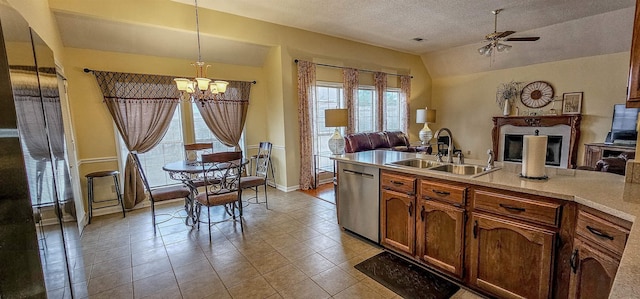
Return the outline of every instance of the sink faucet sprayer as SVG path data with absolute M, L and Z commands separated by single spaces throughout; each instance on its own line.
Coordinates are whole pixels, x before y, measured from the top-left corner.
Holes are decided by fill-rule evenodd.
M 440 135 L 442 131 L 446 131 L 448 134 L 449 138 L 449 142 L 447 152 L 448 157 L 447 160 L 448 163 L 453 163 L 452 153 L 453 149 L 453 139 L 451 131 L 447 128 L 441 128 L 436 131 L 436 132 L 433 138 L 436 140 L 436 149 L 437 147 L 437 143 Z M 441 156 L 437 156 L 437 160 L 438 162 L 442 162 Z M 438 153 L 439 155 L 439 150 Z

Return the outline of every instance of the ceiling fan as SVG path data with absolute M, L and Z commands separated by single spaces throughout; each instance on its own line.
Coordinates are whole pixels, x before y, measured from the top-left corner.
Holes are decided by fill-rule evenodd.
M 512 47 L 511 45 L 505 44 L 501 41 L 536 41 L 540 39 L 540 37 L 513 37 L 505 39 L 506 37 L 511 35 L 515 33 L 515 31 L 509 31 L 497 32 L 497 18 L 502 9 L 498 9 L 491 12 L 494 14 L 494 32 L 486 35 L 484 40 L 490 43 L 482 47 L 477 50 L 480 55 L 486 56 L 490 56 L 494 51 L 503 52 L 508 52 Z

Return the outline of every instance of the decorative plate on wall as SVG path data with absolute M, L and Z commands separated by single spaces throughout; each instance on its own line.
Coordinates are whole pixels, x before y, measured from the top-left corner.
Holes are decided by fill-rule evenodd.
M 522 89 L 521 96 L 521 102 L 526 106 L 530 108 L 540 108 L 545 106 L 552 101 L 554 95 L 554 91 L 552 87 L 549 83 L 542 81 L 536 81 L 527 85 Z

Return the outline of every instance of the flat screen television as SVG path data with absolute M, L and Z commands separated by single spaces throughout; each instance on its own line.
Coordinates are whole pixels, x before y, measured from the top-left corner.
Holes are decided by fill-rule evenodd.
M 616 143 L 627 144 L 634 144 L 637 139 L 637 131 L 638 113 L 640 112 L 640 108 L 626 108 L 624 104 L 616 104 L 614 107 L 613 117 L 611 130 L 607 137 L 605 143 L 610 144 Z

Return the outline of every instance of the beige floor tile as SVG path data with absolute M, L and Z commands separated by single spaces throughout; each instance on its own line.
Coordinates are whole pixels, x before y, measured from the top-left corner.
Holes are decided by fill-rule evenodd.
M 211 272 L 210 274 L 204 274 L 193 280 L 179 284 L 180 289 L 183 299 L 197 298 L 204 298 L 210 295 L 216 295 L 215 298 L 231 298 L 231 297 L 224 285 L 215 272 Z
M 180 290 L 177 286 L 172 285 L 172 286 L 164 288 L 161 288 L 159 291 L 148 296 L 143 297 L 141 298 L 150 299 L 169 299 L 182 298 Z
M 386 298 L 391 298 L 396 296 L 396 294 L 392 291 L 388 289 L 384 286 L 376 281 L 368 277 L 364 279 L 359 282 L 362 283 L 366 285 L 373 290 L 382 296 Z
M 363 283 L 360 282 L 348 288 L 333 296 L 333 298 L 338 299 L 353 299 L 357 298 L 376 299 L 386 299 L 387 297 L 382 296 L 372 289 Z M 393 298 L 392 296 L 388 298 Z
M 263 276 L 277 291 L 283 290 L 289 286 L 290 284 L 294 284 L 307 278 L 307 276 L 301 271 L 292 265 L 287 265 L 281 268 L 263 275 Z
M 173 270 L 168 258 L 164 257 L 153 261 L 133 267 L 133 279 L 134 281 L 138 280 L 161 273 L 166 272 L 172 272 Z
M 102 276 L 91 278 L 88 285 L 88 291 L 89 295 L 97 294 L 105 291 L 110 290 L 124 284 L 130 285 L 132 281 L 132 271 L 130 268 L 124 270 L 113 272 Z
M 319 286 L 312 280 L 309 278 L 307 278 L 294 284 L 289 284 L 287 288 L 278 291 L 280 295 L 284 298 L 311 299 L 320 299 L 332 297 L 328 293 Z
M 359 282 L 359 280 L 348 274 L 336 266 L 311 277 L 315 282 L 327 292 L 331 295 L 335 295 L 349 287 Z
M 295 260 L 292 263 L 293 265 L 305 273 L 306 275 L 311 276 L 318 274 L 335 266 L 337 266 L 319 254 L 315 253 L 312 255 Z
M 128 256 L 100 263 L 93 264 L 91 271 L 91 277 L 103 276 L 110 273 L 131 268 L 131 258 L 132 257 Z
M 296 244 L 281 248 L 278 248 L 277 251 L 279 252 L 288 259 L 292 261 L 295 260 L 312 255 L 316 253 L 313 249 L 307 246 L 300 243 Z
M 228 289 L 243 282 L 260 276 L 260 273 L 248 262 L 244 262 L 242 263 L 237 263 L 225 268 L 219 269 L 221 270 L 215 269 L 224 284 Z
M 169 271 L 145 278 L 133 282 L 134 288 L 134 296 L 137 298 L 141 298 L 153 295 L 161 292 L 166 290 L 171 291 L 178 288 L 173 271 Z
M 112 299 L 116 298 L 121 299 L 134 298 L 133 293 L 133 283 L 127 283 L 116 287 L 97 294 L 90 295 L 90 299 Z
M 288 260 L 278 252 L 272 252 L 261 257 L 257 256 L 250 260 L 251 264 L 262 274 L 264 274 L 280 268 L 289 264 L 291 262 Z
M 301 243 L 303 244 L 315 250 L 315 251 L 319 251 L 332 247 L 339 245 L 339 243 L 328 237 L 323 235 L 320 235 L 307 240 Z
M 159 247 L 157 247 L 142 251 L 134 251 L 132 255 L 132 265 L 135 266 L 162 259 L 167 257 L 167 253 L 163 245 Z
M 244 280 L 235 286 L 228 289 L 229 293 L 231 294 L 232 298 L 240 298 L 244 299 L 257 298 L 265 298 L 270 296 L 276 293 L 276 290 L 272 288 L 270 284 L 262 277 L 258 277 L 248 280 Z

